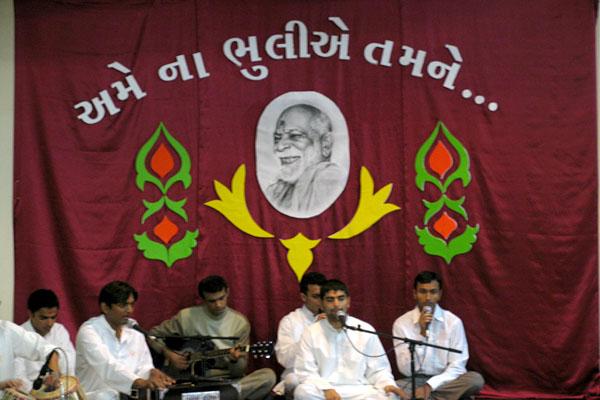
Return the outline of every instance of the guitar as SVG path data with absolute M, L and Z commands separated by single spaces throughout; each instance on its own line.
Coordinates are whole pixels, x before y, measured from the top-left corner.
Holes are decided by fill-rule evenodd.
M 261 341 L 250 345 L 243 345 L 229 348 L 209 350 L 203 345 L 204 349 L 197 351 L 185 347 L 177 352 L 185 355 L 190 364 L 190 368 L 183 371 L 177 370 L 173 367 L 170 367 L 164 371 L 171 376 L 177 379 L 191 377 L 202 377 L 206 375 L 206 372 L 214 366 L 214 360 L 228 355 L 233 348 L 237 349 L 244 353 L 248 353 L 255 358 L 270 358 L 274 351 L 274 345 L 273 341 Z
M 254 344 L 238 346 L 231 348 L 195 352 L 189 353 L 187 357 L 191 364 L 192 363 L 204 360 L 213 359 L 225 356 L 229 354 L 231 349 L 236 348 L 242 352 L 251 354 L 255 358 L 270 358 L 274 350 L 274 345 L 272 341 L 261 341 Z

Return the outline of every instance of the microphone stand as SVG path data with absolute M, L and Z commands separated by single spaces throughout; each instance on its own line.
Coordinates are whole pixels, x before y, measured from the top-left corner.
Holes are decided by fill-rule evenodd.
M 355 326 L 347 325 L 345 321 L 343 321 L 343 326 L 348 329 L 361 332 L 372 334 L 402 341 L 408 344 L 411 357 L 411 400 L 416 400 L 415 393 L 416 390 L 415 385 L 415 370 L 414 359 L 415 349 L 417 345 L 421 345 L 436 348 L 453 352 L 458 353 L 462 353 L 462 351 L 453 348 L 445 347 L 417 340 L 411 339 L 404 337 L 398 337 L 385 332 L 381 332 L 373 330 L 368 330 L 364 329 L 359 325 Z

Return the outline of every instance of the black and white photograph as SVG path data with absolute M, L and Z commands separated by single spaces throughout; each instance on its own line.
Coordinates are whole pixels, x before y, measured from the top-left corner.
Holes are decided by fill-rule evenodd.
M 257 176 L 262 192 L 273 207 L 283 214 L 297 218 L 309 218 L 320 214 L 331 206 L 344 190 L 347 182 L 349 170 L 349 141 L 347 124 L 340 110 L 334 102 L 319 92 L 288 92 L 274 99 L 264 110 L 258 122 L 256 140 Z

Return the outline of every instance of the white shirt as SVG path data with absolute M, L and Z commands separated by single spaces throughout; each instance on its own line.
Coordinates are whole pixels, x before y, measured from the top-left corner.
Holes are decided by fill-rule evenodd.
M 420 311 L 417 307 L 398 318 L 393 325 L 393 335 L 421 341 L 427 341 L 432 344 L 462 350 L 461 354 L 425 346 L 416 346 L 415 353 L 415 373 L 433 376 L 427 382 L 434 391 L 441 385 L 455 379 L 466 372 L 465 367 L 469 357 L 468 346 L 462 321 L 454 314 L 436 305 L 434 310 L 433 319 L 429 326 L 429 338 L 424 338 L 420 333 L 419 319 Z M 407 344 L 398 340 L 394 340 L 395 351 L 398 369 L 405 377 L 410 377 L 410 352 Z
M 15 378 L 14 361 L 16 357 L 23 357 L 32 360 L 45 360 L 48 354 L 53 350 L 54 346 L 50 345 L 38 334 L 29 332 L 12 322 L 0 320 L 0 381 L 2 381 Z M 4 392 L 0 390 L 0 395 Z
M 307 327 L 302 335 L 294 369 L 301 383 L 306 384 L 312 384 L 320 390 L 332 389 L 337 385 L 355 385 L 359 386 L 370 385 L 382 390 L 387 385 L 395 385 L 389 361 L 380 340 L 376 335 L 344 329 L 339 331 L 333 328 L 326 318 Z M 354 326 L 360 325 L 362 329 L 374 330 L 370 324 L 349 316 L 346 324 Z M 378 357 L 367 357 L 359 353 L 356 349 L 365 354 Z
M 76 344 L 76 369 L 81 385 L 85 392 L 109 393 L 116 391 L 126 394 L 130 394 L 132 383 L 137 379 L 149 379 L 150 371 L 154 368 L 149 350 L 144 337 L 141 333 L 127 327 L 123 326 L 120 341 L 116 336 L 116 332 L 107 322 L 103 314 L 90 319 L 81 326 L 77 335 Z
M 278 362 L 285 368 L 282 374 L 282 379 L 293 371 L 295 359 L 298 352 L 300 338 L 306 327 L 314 323 L 317 318 L 305 305 L 289 313 L 281 319 L 278 329 L 277 338 L 277 342 L 275 346 L 275 351 Z
M 41 337 L 54 348 L 60 347 L 64 352 L 57 350 L 59 357 L 59 366 L 62 373 L 69 375 L 74 375 L 75 371 L 75 350 L 70 340 L 69 333 L 61 323 L 54 323 L 51 329 L 46 335 Z M 35 361 L 31 361 L 19 356 L 15 361 L 15 376 L 24 382 L 23 391 L 30 392 L 33 381 L 37 378 L 45 360 Z M 37 333 L 31 323 L 31 319 L 27 321 L 20 326 L 29 332 Z

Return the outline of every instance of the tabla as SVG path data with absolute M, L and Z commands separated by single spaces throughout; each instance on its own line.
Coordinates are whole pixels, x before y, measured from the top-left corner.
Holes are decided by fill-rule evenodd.
M 34 398 L 30 395 L 24 392 L 11 388 L 7 388 L 9 389 L 4 389 L 4 393 L 1 399 L 2 400 L 34 400 Z
M 48 391 L 43 385 L 41 389 L 32 391 L 31 394 L 35 400 L 54 400 L 63 398 L 67 400 L 87 400 L 84 392 L 80 387 L 78 378 L 74 376 L 64 375 L 60 379 L 60 387 L 52 391 Z

